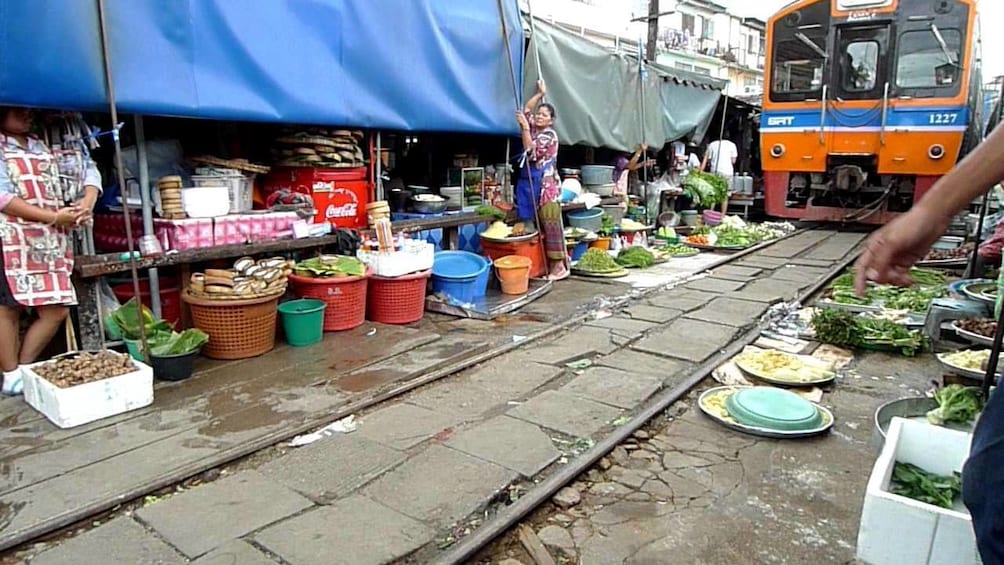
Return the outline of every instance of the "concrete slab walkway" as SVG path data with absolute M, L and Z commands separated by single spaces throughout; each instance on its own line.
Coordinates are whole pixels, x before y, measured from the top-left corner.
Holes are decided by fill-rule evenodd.
M 359 431 L 291 450 L 259 467 L 228 473 L 218 482 L 179 493 L 42 551 L 40 558 L 50 559 L 96 551 L 104 528 L 122 528 L 116 520 L 126 521 L 137 551 L 159 551 L 165 541 L 178 557 L 203 560 L 228 547 L 243 554 L 251 547 L 266 558 L 277 557 L 288 563 L 387 562 L 410 555 L 420 563 L 483 521 L 494 504 L 505 504 L 531 485 L 535 474 L 552 472 L 640 407 L 653 394 L 726 346 L 740 329 L 756 323 L 761 309 L 747 302 L 766 305 L 775 298 L 729 303 L 729 319 L 719 319 L 707 308 L 720 296 L 732 298 L 756 283 L 723 279 L 725 286 L 711 293 L 698 289 L 672 289 L 631 303 L 608 318 L 572 328 L 566 334 L 499 356 L 479 366 L 401 397 L 399 402 L 359 414 Z M 834 232 L 808 232 L 790 237 L 783 252 L 811 256 L 813 248 L 834 236 Z M 588 358 L 595 368 L 568 368 L 567 361 Z M 610 284 L 580 287 L 579 304 L 596 289 Z M 862 238 L 841 238 L 847 256 Z M 766 255 L 757 267 L 769 275 L 777 267 L 763 266 L 775 257 Z M 242 509 L 240 519 L 222 518 L 235 508 Z M 533 309 L 545 308 L 546 299 L 532 305 Z

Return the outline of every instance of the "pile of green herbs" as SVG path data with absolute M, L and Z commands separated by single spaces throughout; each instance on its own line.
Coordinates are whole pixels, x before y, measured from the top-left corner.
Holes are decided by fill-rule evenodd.
M 188 354 L 198 350 L 209 341 L 209 336 L 200 330 L 196 329 L 189 329 L 182 332 L 175 332 L 171 324 L 164 320 L 155 318 L 149 309 L 140 305 L 137 299 L 133 298 L 111 313 L 111 318 L 118 327 L 126 340 L 137 341 L 141 339 L 140 320 L 142 320 L 145 335 L 151 356 L 164 357 Z
M 952 509 L 955 500 L 961 495 L 961 476 L 957 472 L 950 476 L 939 476 L 928 472 L 913 464 L 896 462 L 892 473 L 891 492 L 915 500 L 943 508 Z
M 683 182 L 684 193 L 693 203 L 696 208 L 710 208 L 722 203 L 727 199 L 729 190 L 727 181 L 724 177 L 711 173 L 704 172 L 697 169 L 691 169 Z
M 916 284 L 912 287 L 904 288 L 888 285 L 879 285 L 869 284 L 864 296 L 857 296 L 854 287 L 854 272 L 848 272 L 836 278 L 830 285 L 829 294 L 831 300 L 839 304 L 875 306 L 893 310 L 905 310 L 913 312 L 925 312 L 933 300 L 947 295 L 946 278 L 941 272 L 925 269 L 912 269 L 910 275 Z
M 835 308 L 821 308 L 812 317 L 812 323 L 818 341 L 839 346 L 892 351 L 897 351 L 908 357 L 912 357 L 924 348 L 925 340 L 920 332 L 909 330 L 900 324 L 887 320 L 866 318 L 846 310 Z
M 591 248 L 582 256 L 576 264 L 576 269 L 589 272 L 600 273 L 606 273 L 618 271 L 621 267 L 606 251 L 596 248 Z
M 619 253 L 615 263 L 625 267 L 647 268 L 655 264 L 655 257 L 651 252 L 644 248 L 635 246 L 623 249 Z
M 503 221 L 508 217 L 508 213 L 494 206 L 488 205 L 481 205 L 474 209 L 476 214 L 484 216 L 490 216 L 497 220 Z

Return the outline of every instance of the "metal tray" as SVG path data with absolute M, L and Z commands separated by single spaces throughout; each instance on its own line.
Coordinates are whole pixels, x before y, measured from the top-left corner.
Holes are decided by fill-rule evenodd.
M 827 409 L 817 404 L 816 408 L 822 413 L 824 423 L 819 427 L 811 430 L 795 431 L 781 431 L 748 426 L 735 422 L 723 419 L 703 406 L 706 398 L 722 390 L 736 390 L 753 387 L 729 386 L 722 386 L 710 389 L 701 394 L 698 400 L 698 406 L 705 415 L 714 421 L 728 428 L 738 432 L 756 436 L 777 439 L 795 439 L 812 437 L 826 433 L 832 428 L 834 421 L 833 414 Z
M 993 347 L 993 338 L 987 337 L 962 329 L 954 321 L 951 326 L 958 336 L 969 341 L 974 344 L 989 347 Z
M 734 359 L 735 364 L 743 371 L 765 382 L 776 385 L 786 387 L 809 387 L 827 384 L 833 382 L 837 375 L 831 371 L 831 376 L 813 381 L 791 381 L 775 378 L 746 366 L 738 359 Z M 800 357 L 799 355 L 791 354 L 787 354 L 796 357 Z
M 959 269 L 967 267 L 970 259 L 966 258 L 948 259 L 942 260 L 920 261 L 915 264 L 916 267 L 921 268 Z
M 928 397 L 909 397 L 888 402 L 880 406 L 876 411 L 874 417 L 873 441 L 876 448 L 880 449 L 884 443 L 892 418 L 899 417 L 918 421 L 924 423 L 928 423 L 926 416 L 927 412 L 938 407 L 937 401 Z M 971 433 L 976 421 L 967 425 L 962 425 L 954 423 L 949 423 L 943 427 Z
M 982 382 L 985 377 L 985 371 L 964 368 L 950 363 L 942 358 L 943 353 L 940 353 L 935 355 L 935 356 L 940 364 L 951 372 L 959 376 Z M 1000 376 L 1000 368 L 998 368 L 998 379 Z
M 984 287 L 996 288 L 996 283 L 983 283 L 975 282 L 969 284 L 963 285 L 960 289 L 963 294 L 970 299 L 990 304 L 995 304 L 997 298 L 993 297 L 988 297 L 983 294 Z
M 501 239 L 488 237 L 481 235 L 480 237 L 485 240 L 490 242 L 497 243 L 516 243 L 529 241 L 538 236 L 538 232 L 535 232 L 521 236 L 502 238 Z

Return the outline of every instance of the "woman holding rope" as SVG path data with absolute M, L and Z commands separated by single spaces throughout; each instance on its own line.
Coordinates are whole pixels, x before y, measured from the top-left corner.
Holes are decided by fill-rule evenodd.
M 542 235 L 548 263 L 549 279 L 554 280 L 568 278 L 567 255 L 561 218 L 561 209 L 558 200 L 561 192 L 557 171 L 558 136 L 552 126 L 556 117 L 554 106 L 546 103 L 540 103 L 546 93 L 546 84 L 542 80 L 537 83 L 537 92 L 527 103 L 522 112 L 517 111 L 516 116 L 520 128 L 524 154 L 522 168 L 515 189 L 518 219 L 524 226 L 535 225 Z

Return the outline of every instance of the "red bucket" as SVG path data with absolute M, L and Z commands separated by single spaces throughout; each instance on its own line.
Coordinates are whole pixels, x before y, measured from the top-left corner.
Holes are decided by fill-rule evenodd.
M 363 276 L 332 278 L 308 278 L 293 274 L 288 277 L 293 293 L 300 298 L 318 299 L 326 303 L 323 331 L 342 331 L 354 328 L 364 323 L 366 318 L 367 286 L 367 277 Z
M 416 322 L 422 319 L 424 315 L 427 282 L 431 274 L 431 270 L 398 277 L 387 277 L 371 276 L 370 281 L 370 288 L 367 300 L 368 319 L 372 322 L 401 325 Z

